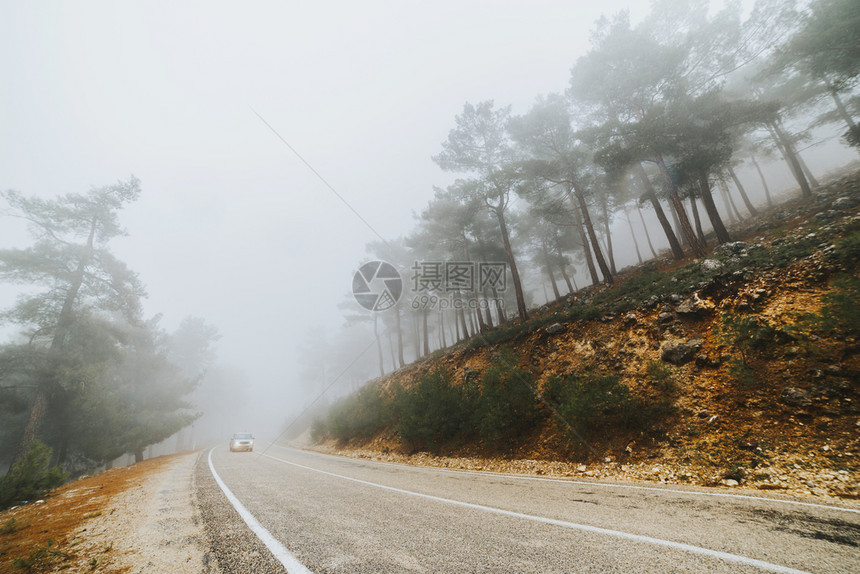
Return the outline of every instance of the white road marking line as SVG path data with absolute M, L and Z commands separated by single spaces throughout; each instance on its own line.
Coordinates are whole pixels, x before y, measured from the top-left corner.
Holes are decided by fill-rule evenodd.
M 278 561 L 285 567 L 288 574 L 312 574 L 312 572 L 307 568 L 279 541 L 264 527 L 258 521 L 244 506 L 226 485 L 215 470 L 212 460 L 213 447 L 209 452 L 208 461 L 210 470 L 216 482 L 247 525 L 267 547 Z
M 416 497 L 482 511 L 593 533 L 607 535 L 628 540 L 656 545 L 754 567 L 773 572 L 788 574 L 809 574 L 808 572 L 742 556 L 677 542 L 565 521 L 510 511 L 492 507 L 449 499 L 384 485 L 329 472 L 286 460 L 267 454 L 262 454 L 267 458 L 310 471 L 377 488 Z
M 500 473 L 489 471 L 475 471 L 463 469 L 439 468 L 428 466 L 422 466 L 363 459 L 349 459 L 357 462 L 399 466 L 415 469 L 421 469 L 458 474 L 467 474 L 486 477 L 493 477 L 532 481 L 540 481 L 598 487 L 643 490 L 661 493 L 672 493 L 690 495 L 746 499 L 762 502 L 778 503 L 812 507 L 860 514 L 860 509 L 855 509 L 839 506 L 766 497 L 720 492 L 707 492 L 703 491 L 653 487 L 600 482 L 593 482 L 570 479 L 530 476 Z M 313 452 L 323 456 L 334 456 L 320 453 Z
M 489 477 L 495 476 L 521 480 L 543 481 L 600 487 L 644 490 L 661 493 L 671 493 L 693 495 L 747 499 L 762 502 L 770 502 L 804 506 L 855 513 L 860 514 L 860 510 L 837 506 L 765 497 L 718 492 L 708 492 L 667 488 L 650 487 L 634 485 L 613 484 L 594 482 L 515 475 L 452 469 L 439 469 L 437 470 L 457 473 L 461 472 L 467 474 Z

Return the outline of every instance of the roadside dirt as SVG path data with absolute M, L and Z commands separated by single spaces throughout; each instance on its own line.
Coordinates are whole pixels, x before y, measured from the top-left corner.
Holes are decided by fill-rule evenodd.
M 156 458 L 126 467 L 109 470 L 96 476 L 79 479 L 49 493 L 44 499 L 0 512 L 0 574 L 73 572 L 130 573 L 208 573 L 206 547 L 193 500 L 192 470 L 198 456 L 196 452 Z
M 632 391 L 646 397 L 667 393 L 653 382 L 648 367 L 666 367 L 676 414 L 654 424 L 648 432 L 597 432 L 586 446 L 560 433 L 558 421 L 551 415 L 504 453 L 492 450 L 476 442 L 450 442 L 429 453 L 405 445 L 391 424 L 367 439 L 329 440 L 314 448 L 343 455 L 404 463 L 466 469 L 756 489 L 801 496 L 860 499 L 860 345 L 854 336 L 844 337 L 835 332 L 799 336 L 805 315 L 821 311 L 823 297 L 834 294 L 834 280 L 847 274 L 857 276 L 858 268 L 844 268 L 831 256 L 838 243 L 860 231 L 860 172 L 853 172 L 817 189 L 814 200 L 795 199 L 747 220 L 731 230 L 738 243 L 712 250 L 719 266 L 736 261 L 741 269 L 704 278 L 692 292 L 677 291 L 616 314 L 608 312 L 594 320 L 568 320 L 564 313 L 579 300 L 590 300 L 606 289 L 590 289 L 535 311 L 534 316 L 559 317 L 556 331 L 538 327 L 505 343 L 520 359 L 520 367 L 533 373 L 535 389 L 543 391 L 550 376 L 583 373 L 612 374 Z M 412 384 L 431 370 L 442 367 L 458 382 L 484 373 L 499 346 L 458 345 L 380 378 L 376 383 L 386 396 Z M 755 316 L 774 333 L 766 342 L 744 354 L 720 336 L 728 319 Z M 683 265 L 701 262 L 660 260 L 652 265 L 680 286 L 683 281 Z M 683 360 L 665 360 L 664 351 L 676 344 L 695 344 L 696 351 Z M 648 271 L 642 266 L 620 276 L 614 288 L 622 293 L 624 283 Z M 744 257 L 763 261 L 756 266 L 743 267 Z

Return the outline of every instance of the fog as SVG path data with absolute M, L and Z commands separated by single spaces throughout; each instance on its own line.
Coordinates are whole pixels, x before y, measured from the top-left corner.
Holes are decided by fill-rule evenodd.
M 145 315 L 162 314 L 161 326 L 172 333 L 191 315 L 218 329 L 217 358 L 195 398 L 198 408 L 211 411 L 196 423 L 191 441 L 196 444 L 244 429 L 272 439 L 315 399 L 324 404 L 379 373 L 372 319 L 352 298 L 353 275 L 362 263 L 377 258 L 365 245 L 408 235 L 416 228 L 416 217 L 434 196 L 434 186 L 448 186 L 458 177 L 433 163 L 465 103 L 490 100 L 525 115 L 539 94 L 565 93 L 573 64 L 589 49 L 591 31 L 597 18 L 627 9 L 634 24 L 648 12 L 642 2 L 442 2 L 74 2 L 4 3 L 0 10 L 0 65 L 5 87 L 0 93 L 0 187 L 47 199 L 137 177 L 143 194 L 119 214 L 129 234 L 112 241 L 112 252 L 138 274 L 146 288 Z M 803 157 L 819 176 L 857 157 L 838 141 L 839 126 L 816 130 Z M 616 215 L 612 227 L 618 269 L 637 262 L 624 216 Z M 763 161 L 771 191 L 779 195 L 794 187 L 790 171 L 775 157 Z M 522 255 L 529 305 L 538 306 L 555 297 Z M 0 248 L 24 247 L 31 241 L 22 222 L 2 217 Z M 755 172 L 746 166 L 738 171 L 756 204 L 765 201 Z M 9 308 L 22 287 L 0 284 L 0 308 Z M 657 249 L 667 248 L 651 211 L 643 210 Z M 630 213 L 643 257 L 650 258 L 636 213 Z M 391 341 L 384 334 L 384 370 L 392 370 Z M 584 267 L 576 265 L 574 278 L 580 287 L 590 284 Z M 4 339 L 14 338 L 18 327 L 2 325 Z M 224 400 L 204 394 L 224 392 Z

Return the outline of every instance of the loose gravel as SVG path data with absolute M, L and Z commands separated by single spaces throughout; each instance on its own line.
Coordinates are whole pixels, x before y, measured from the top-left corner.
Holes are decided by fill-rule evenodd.
M 220 572 L 208 567 L 209 554 L 194 499 L 193 473 L 199 452 L 175 457 L 162 468 L 146 476 L 137 485 L 113 496 L 105 513 L 87 522 L 86 537 L 88 545 L 111 546 L 110 564 L 91 564 L 91 570 L 99 572 L 123 572 L 131 574 L 195 574 Z
M 208 554 L 207 573 L 244 574 L 283 574 L 284 568 L 248 527 L 227 499 L 215 481 L 208 467 L 204 450 L 194 470 L 194 479 L 196 494 L 196 503 L 210 553 Z M 250 453 L 237 453 L 237 456 L 254 456 Z

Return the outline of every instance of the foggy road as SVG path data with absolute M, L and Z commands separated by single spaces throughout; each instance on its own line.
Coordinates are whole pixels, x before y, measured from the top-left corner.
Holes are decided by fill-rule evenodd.
M 231 453 L 219 446 L 200 459 L 196 483 L 206 529 L 212 529 L 218 562 L 236 572 L 409 572 L 850 572 L 860 567 L 860 513 L 855 506 L 832 507 L 782 499 L 727 495 L 722 491 L 610 484 L 422 468 L 335 457 L 273 446 L 264 453 Z M 233 511 L 225 491 L 236 501 L 257 534 Z

